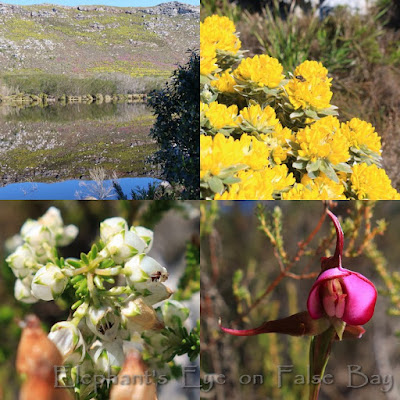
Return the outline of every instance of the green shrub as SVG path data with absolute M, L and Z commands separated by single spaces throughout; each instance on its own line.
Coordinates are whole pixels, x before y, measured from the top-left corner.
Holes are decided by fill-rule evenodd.
M 199 155 L 200 151 L 199 134 L 199 125 L 200 61 L 199 53 L 193 51 L 187 64 L 178 67 L 171 79 L 162 90 L 151 93 L 148 103 L 154 110 L 156 121 L 151 133 L 152 137 L 157 140 L 161 149 L 153 156 L 153 160 L 161 165 L 163 169 L 162 177 L 175 186 L 183 186 L 182 197 L 186 199 L 199 198 Z

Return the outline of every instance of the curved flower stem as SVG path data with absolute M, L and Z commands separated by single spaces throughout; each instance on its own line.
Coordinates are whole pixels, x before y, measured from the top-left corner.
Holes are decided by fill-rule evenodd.
M 92 273 L 88 273 L 87 276 L 87 282 L 88 288 L 90 295 L 91 299 L 93 300 L 93 304 L 97 307 L 99 306 L 99 301 L 96 295 L 96 289 L 94 283 L 94 277 Z
M 321 334 L 313 337 L 310 346 L 310 373 L 311 377 L 318 376 L 319 378 L 316 384 L 312 383 L 313 379 L 310 379 L 309 388 L 309 400 L 318 400 L 319 393 L 326 366 L 330 355 L 331 347 L 332 343 L 336 337 L 336 333 L 335 328 L 331 327 L 325 331 Z

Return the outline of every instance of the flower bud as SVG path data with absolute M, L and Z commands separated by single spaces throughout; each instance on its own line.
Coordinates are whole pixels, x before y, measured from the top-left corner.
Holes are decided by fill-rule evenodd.
M 100 223 L 100 236 L 102 241 L 106 244 L 112 236 L 123 231 L 128 231 L 128 225 L 126 221 L 122 218 L 118 217 L 113 217 L 115 218 L 109 218 Z
M 150 374 L 145 372 L 147 368 L 143 362 L 141 355 L 136 351 L 131 351 L 127 356 L 123 365 L 123 367 L 119 374 L 119 378 L 118 383 L 114 384 L 110 393 L 110 400 L 124 400 L 128 399 L 130 400 L 134 399 L 147 400 L 157 400 L 156 385 L 149 377 Z M 126 384 L 126 377 L 130 378 L 128 384 Z
M 23 244 L 16 249 L 12 254 L 7 257 L 6 261 L 10 267 L 13 271 L 14 275 L 19 278 L 23 278 L 30 274 L 32 269 L 38 266 L 35 255 L 33 254 L 32 250 L 29 245 Z
M 133 232 L 129 231 L 123 231 L 113 235 L 100 254 L 104 257 L 111 256 L 115 263 L 120 265 L 124 263 L 134 256 L 143 252 L 146 247 L 146 242 Z
M 144 330 L 158 330 L 164 327 L 163 323 L 158 319 L 155 310 L 150 306 L 145 303 L 142 298 L 137 298 L 137 299 L 129 301 L 121 310 L 123 321 L 129 331 L 138 331 L 140 332 Z
M 182 326 L 184 321 L 188 318 L 189 314 L 189 309 L 185 307 L 179 302 L 173 300 L 169 300 L 164 303 L 161 307 L 163 318 L 166 325 L 172 327 L 178 327 Z
M 75 365 L 82 362 L 85 356 L 86 350 L 85 342 L 82 335 L 79 329 L 72 322 L 68 321 L 65 321 L 54 324 L 48 336 L 56 345 L 58 349 L 62 355 L 64 359 L 64 363 Z
M 130 230 L 137 234 L 139 237 L 145 241 L 147 246 L 144 250 L 145 253 L 148 253 L 151 249 L 153 244 L 154 232 L 144 227 L 138 226 L 134 227 L 133 225 Z
M 130 259 L 125 265 L 124 270 L 129 284 L 133 285 L 137 283 L 148 282 L 163 282 L 168 278 L 168 274 L 166 268 L 160 265 L 157 261 L 150 257 L 143 254 L 140 254 Z
M 49 229 L 53 231 L 63 227 L 63 222 L 60 211 L 55 207 L 50 207 L 46 212 L 44 215 L 39 218 L 38 217 L 38 222 L 42 225 L 48 227 Z
M 62 357 L 54 343 L 48 339 L 47 334 L 42 330 L 39 319 L 35 315 L 30 315 L 26 317 L 24 324 L 25 326 L 22 333 L 18 348 L 16 362 L 17 372 L 21 374 L 25 374 L 29 376 L 40 376 L 53 383 L 54 383 L 54 366 L 58 366 L 62 365 Z
M 63 274 L 60 268 L 56 266 L 51 264 L 47 264 L 46 266 L 41 268 L 35 275 L 33 279 L 32 286 L 32 292 L 34 296 L 40 299 L 48 301 L 52 300 L 56 297 L 63 293 L 68 282 L 68 278 Z
M 18 247 L 24 243 L 23 239 L 22 239 L 21 235 L 17 234 L 5 240 L 4 247 L 7 254 L 10 254 L 14 252 L 17 248 Z
M 70 244 L 76 237 L 78 233 L 78 229 L 75 225 L 70 225 L 64 228 L 64 223 L 59 210 L 55 207 L 50 207 L 43 216 L 38 219 L 38 222 L 42 225 L 48 228 L 52 233 L 56 240 L 56 246 L 66 246 Z
M 69 225 L 65 227 L 64 227 L 61 233 L 57 235 L 57 246 L 67 246 L 74 241 L 77 236 L 79 232 L 79 229 L 74 225 Z
M 48 243 L 50 247 L 55 246 L 55 238 L 51 232 L 50 229 L 40 224 L 35 220 L 33 224 L 32 222 L 29 229 L 26 229 L 26 233 L 22 235 L 24 240 L 35 249 L 41 250 L 40 249 L 44 243 Z
M 15 283 L 14 290 L 14 295 L 16 299 L 20 301 L 28 304 L 32 304 L 37 302 L 39 300 L 32 294 L 31 290 L 32 276 L 28 276 L 23 279 L 17 279 Z

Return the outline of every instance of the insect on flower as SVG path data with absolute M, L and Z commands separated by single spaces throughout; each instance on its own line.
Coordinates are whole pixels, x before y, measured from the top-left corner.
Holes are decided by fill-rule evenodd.
M 158 282 L 160 279 L 162 275 L 161 271 L 157 271 L 156 273 L 151 275 L 150 277 L 152 282 Z
M 296 75 L 295 78 L 302 82 L 306 82 L 306 79 L 301 75 Z

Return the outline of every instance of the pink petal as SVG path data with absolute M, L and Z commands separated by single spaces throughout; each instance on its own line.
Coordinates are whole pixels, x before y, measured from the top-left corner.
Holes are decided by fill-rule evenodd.
M 373 314 L 377 296 L 377 292 L 372 282 L 371 282 L 362 275 L 355 272 L 352 272 L 351 274 L 342 278 L 343 285 L 347 296 L 345 309 L 342 320 L 351 325 L 362 325 L 369 321 Z
M 317 319 L 322 317 L 324 315 L 324 311 L 320 296 L 320 285 L 328 280 L 337 278 L 341 278 L 351 274 L 351 271 L 341 268 L 331 268 L 321 273 L 312 287 L 307 301 L 307 308 L 310 315 L 313 319 Z

